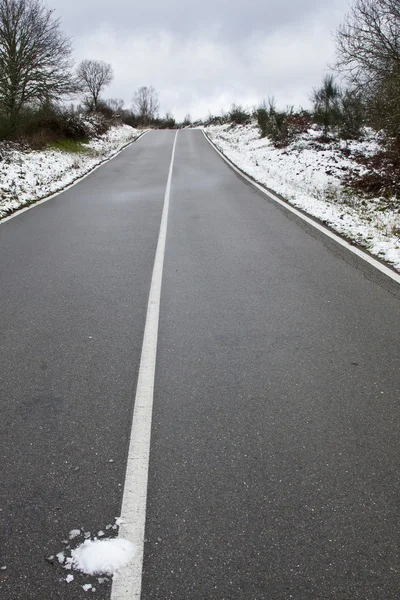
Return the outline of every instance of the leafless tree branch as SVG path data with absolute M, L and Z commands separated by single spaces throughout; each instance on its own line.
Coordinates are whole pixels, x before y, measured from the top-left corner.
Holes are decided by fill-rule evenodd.
M 157 93 L 153 86 L 148 87 L 144 86 L 136 90 L 133 100 L 134 109 L 137 116 L 143 124 L 147 124 L 157 117 L 159 108 L 159 98 Z
M 340 72 L 345 74 L 355 89 L 362 93 L 367 102 L 367 111 L 371 122 L 375 127 L 384 129 L 400 145 L 400 0 L 356 0 L 344 23 L 340 26 L 336 34 L 337 50 L 337 60 L 336 69 Z
M 100 97 L 100 95 L 106 86 L 110 84 L 113 78 L 113 70 L 111 65 L 102 61 L 90 60 L 83 60 L 78 67 L 77 72 L 77 80 L 81 91 L 87 94 L 85 104 L 94 111 L 97 111 Z
M 53 11 L 48 9 L 40 0 L 0 0 L 0 109 L 9 119 L 15 125 L 23 105 L 36 101 L 58 100 L 65 94 L 70 93 L 75 89 L 71 72 L 72 65 L 71 54 L 71 41 L 61 32 L 59 20 L 53 17 Z
M 339 28 L 336 35 L 337 51 L 337 60 L 336 67 L 340 72 L 344 72 L 358 88 L 374 86 L 394 74 L 400 75 L 400 0 L 357 0 L 343 23 Z

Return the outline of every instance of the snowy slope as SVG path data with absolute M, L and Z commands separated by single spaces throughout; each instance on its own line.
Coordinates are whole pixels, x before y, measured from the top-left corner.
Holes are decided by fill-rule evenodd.
M 286 148 L 278 149 L 266 138 L 261 139 L 257 125 L 253 123 L 248 125 L 236 125 L 228 124 L 206 127 L 205 131 L 220 150 L 236 165 L 259 182 L 282 196 L 290 203 L 322 221 L 342 235 L 350 239 L 381 259 L 386 261 L 400 271 L 400 209 L 389 208 L 381 198 L 371 199 L 359 198 L 349 192 L 343 184 L 343 178 L 346 173 L 354 171 L 362 172 L 363 168 L 355 159 L 357 155 L 372 156 L 380 150 L 379 138 L 371 132 L 366 131 L 363 141 L 334 141 L 329 144 L 319 144 L 317 140 L 321 133 L 318 129 L 310 129 L 306 134 L 302 134 Z
M 127 125 L 113 126 L 107 133 L 91 140 L 85 147 L 85 152 L 79 153 L 69 153 L 58 150 L 49 149 L 38 151 L 23 151 L 17 145 L 0 144 L 0 218 L 5 216 L 35 201 L 46 197 L 61 190 L 86 174 L 102 162 L 111 157 L 129 143 L 138 138 L 141 132 Z

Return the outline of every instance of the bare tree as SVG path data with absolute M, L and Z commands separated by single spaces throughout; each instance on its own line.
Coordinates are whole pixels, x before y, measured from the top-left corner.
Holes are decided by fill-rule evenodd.
M 400 0 L 356 0 L 344 22 L 339 28 L 336 35 L 337 49 L 337 68 L 348 75 L 357 86 L 369 85 L 385 79 L 394 72 L 400 72 Z
M 102 61 L 90 60 L 83 60 L 78 67 L 77 72 L 77 79 L 80 90 L 86 94 L 86 97 L 84 101 L 87 108 L 97 111 L 99 103 L 100 95 L 106 86 L 110 84 L 113 78 L 113 71 L 111 65 Z
M 61 32 L 59 20 L 53 17 L 53 11 L 48 9 L 40 0 L 0 0 L 0 110 L 9 119 L 11 126 L 15 128 L 22 108 L 28 103 L 58 100 L 65 94 L 72 92 L 74 87 L 72 75 L 71 46 L 70 40 Z
M 400 105 L 399 101 L 400 91 L 400 0 L 356 0 L 343 24 L 339 28 L 336 35 L 337 49 L 337 62 L 336 67 L 339 72 L 345 73 L 356 90 L 361 91 L 368 101 L 370 113 L 376 126 L 382 126 L 393 135 L 400 139 Z
M 159 96 L 153 86 L 148 87 L 144 86 L 136 90 L 133 100 L 134 109 L 137 116 L 143 124 L 147 124 L 157 117 L 159 108 Z

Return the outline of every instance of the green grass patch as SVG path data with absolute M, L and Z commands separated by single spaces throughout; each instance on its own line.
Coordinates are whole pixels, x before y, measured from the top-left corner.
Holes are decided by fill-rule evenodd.
M 48 145 L 49 148 L 59 150 L 64 152 L 73 153 L 87 153 L 89 149 L 83 145 L 89 141 L 87 140 L 78 140 L 80 141 L 69 139 L 64 139 L 56 141 L 50 142 Z

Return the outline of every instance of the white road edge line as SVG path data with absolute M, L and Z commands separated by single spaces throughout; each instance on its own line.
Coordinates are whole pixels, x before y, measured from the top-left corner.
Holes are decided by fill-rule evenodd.
M 71 183 L 66 185 L 65 187 L 54 193 L 25 207 L 18 209 L 8 216 L 0 218 L 0 226 L 10 220 L 19 216 L 23 213 L 32 209 L 46 202 L 67 191 L 79 183 L 98 169 L 115 158 L 131 145 L 140 140 L 150 131 L 148 130 L 126 144 L 113 155 L 105 159 L 91 169 L 86 173 L 75 180 Z
M 144 542 L 151 429 L 158 332 L 162 280 L 172 176 L 178 131 L 175 136 L 166 188 L 162 215 L 150 289 L 138 379 L 135 401 L 121 513 L 122 523 L 119 529 L 119 537 L 126 539 L 134 544 L 136 552 L 130 563 L 115 576 L 112 585 L 111 600 L 139 600 L 141 595 L 142 572 L 144 549 Z
M 396 273 L 366 253 L 351 244 L 319 223 L 308 217 L 298 210 L 275 195 L 273 192 L 266 189 L 248 176 L 241 170 L 228 158 L 222 153 L 204 131 L 202 130 L 204 136 L 211 146 L 221 157 L 224 161 L 244 179 L 250 183 L 268 197 L 312 226 L 344 247 L 348 250 L 362 259 L 396 282 L 400 284 L 400 274 Z

